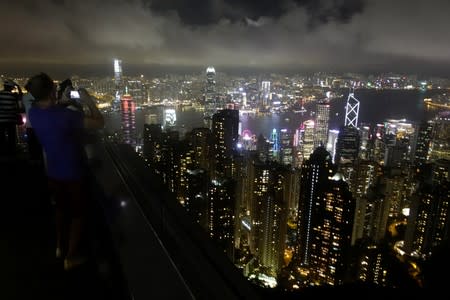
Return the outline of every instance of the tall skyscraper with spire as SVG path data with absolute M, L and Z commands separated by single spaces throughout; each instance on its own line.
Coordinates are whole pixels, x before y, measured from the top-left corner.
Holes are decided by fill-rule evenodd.
M 208 66 L 206 70 L 205 94 L 205 104 L 204 117 L 207 119 L 211 119 L 213 115 L 217 111 L 218 107 L 216 99 L 217 94 L 216 93 L 216 72 L 214 67 L 210 66 Z
M 357 128 L 358 124 L 359 110 L 360 104 L 359 100 L 355 98 L 353 89 L 349 93 L 347 100 L 346 106 L 345 117 L 345 121 L 343 125 Z

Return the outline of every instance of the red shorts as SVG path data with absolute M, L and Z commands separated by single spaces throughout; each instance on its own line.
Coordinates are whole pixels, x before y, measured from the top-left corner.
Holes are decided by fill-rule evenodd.
M 75 218 L 84 216 L 86 207 L 87 199 L 87 194 L 85 188 L 85 186 L 81 180 L 68 181 L 49 179 L 49 185 L 50 191 L 54 197 L 56 208 L 67 210 L 72 217 Z

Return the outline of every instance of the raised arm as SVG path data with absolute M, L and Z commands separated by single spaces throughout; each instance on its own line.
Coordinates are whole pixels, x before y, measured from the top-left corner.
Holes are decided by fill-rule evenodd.
M 84 121 L 84 127 L 88 129 L 100 129 L 104 127 L 104 120 L 103 116 L 97 107 L 95 101 L 89 94 L 85 89 L 79 89 L 80 97 L 82 103 L 86 105 L 86 106 L 89 110 L 90 114 L 85 114 Z

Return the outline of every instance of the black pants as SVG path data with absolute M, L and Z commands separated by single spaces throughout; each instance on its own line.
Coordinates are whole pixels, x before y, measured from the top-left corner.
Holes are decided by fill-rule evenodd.
M 42 160 L 43 158 L 43 152 L 42 147 L 35 134 L 33 128 L 26 128 L 27 140 L 28 149 L 30 157 L 30 159 L 35 160 Z
M 17 131 L 16 124 L 12 123 L 0 123 L 0 153 L 3 154 L 14 154 L 16 149 L 17 139 Z

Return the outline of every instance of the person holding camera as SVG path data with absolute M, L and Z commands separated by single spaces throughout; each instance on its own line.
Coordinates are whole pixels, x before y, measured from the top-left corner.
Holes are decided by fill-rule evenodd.
M 69 109 L 64 105 L 58 103 L 56 86 L 51 78 L 46 73 L 41 73 L 29 79 L 27 86 L 35 101 L 29 112 L 29 117 L 36 135 L 44 150 L 47 163 L 47 175 L 49 179 L 49 187 L 54 196 L 56 211 L 56 257 L 65 256 L 64 263 L 65 270 L 70 270 L 86 261 L 80 253 L 79 246 L 85 221 L 87 201 L 88 196 L 86 183 L 84 181 L 88 163 L 84 149 L 83 136 L 85 129 L 101 129 L 104 125 L 104 120 L 93 99 L 84 88 L 79 90 L 80 97 L 78 101 L 89 110 L 89 114 L 84 114 L 80 111 Z M 65 240 L 68 240 L 68 246 L 64 245 Z M 68 232 L 64 231 L 68 223 Z
M 0 93 L 0 150 L 2 154 L 10 156 L 15 154 L 17 141 L 17 126 L 22 122 L 22 118 L 20 112 L 21 89 L 15 82 L 9 79 L 4 79 L 3 81 L 4 89 Z M 18 93 L 14 92 L 17 87 Z

